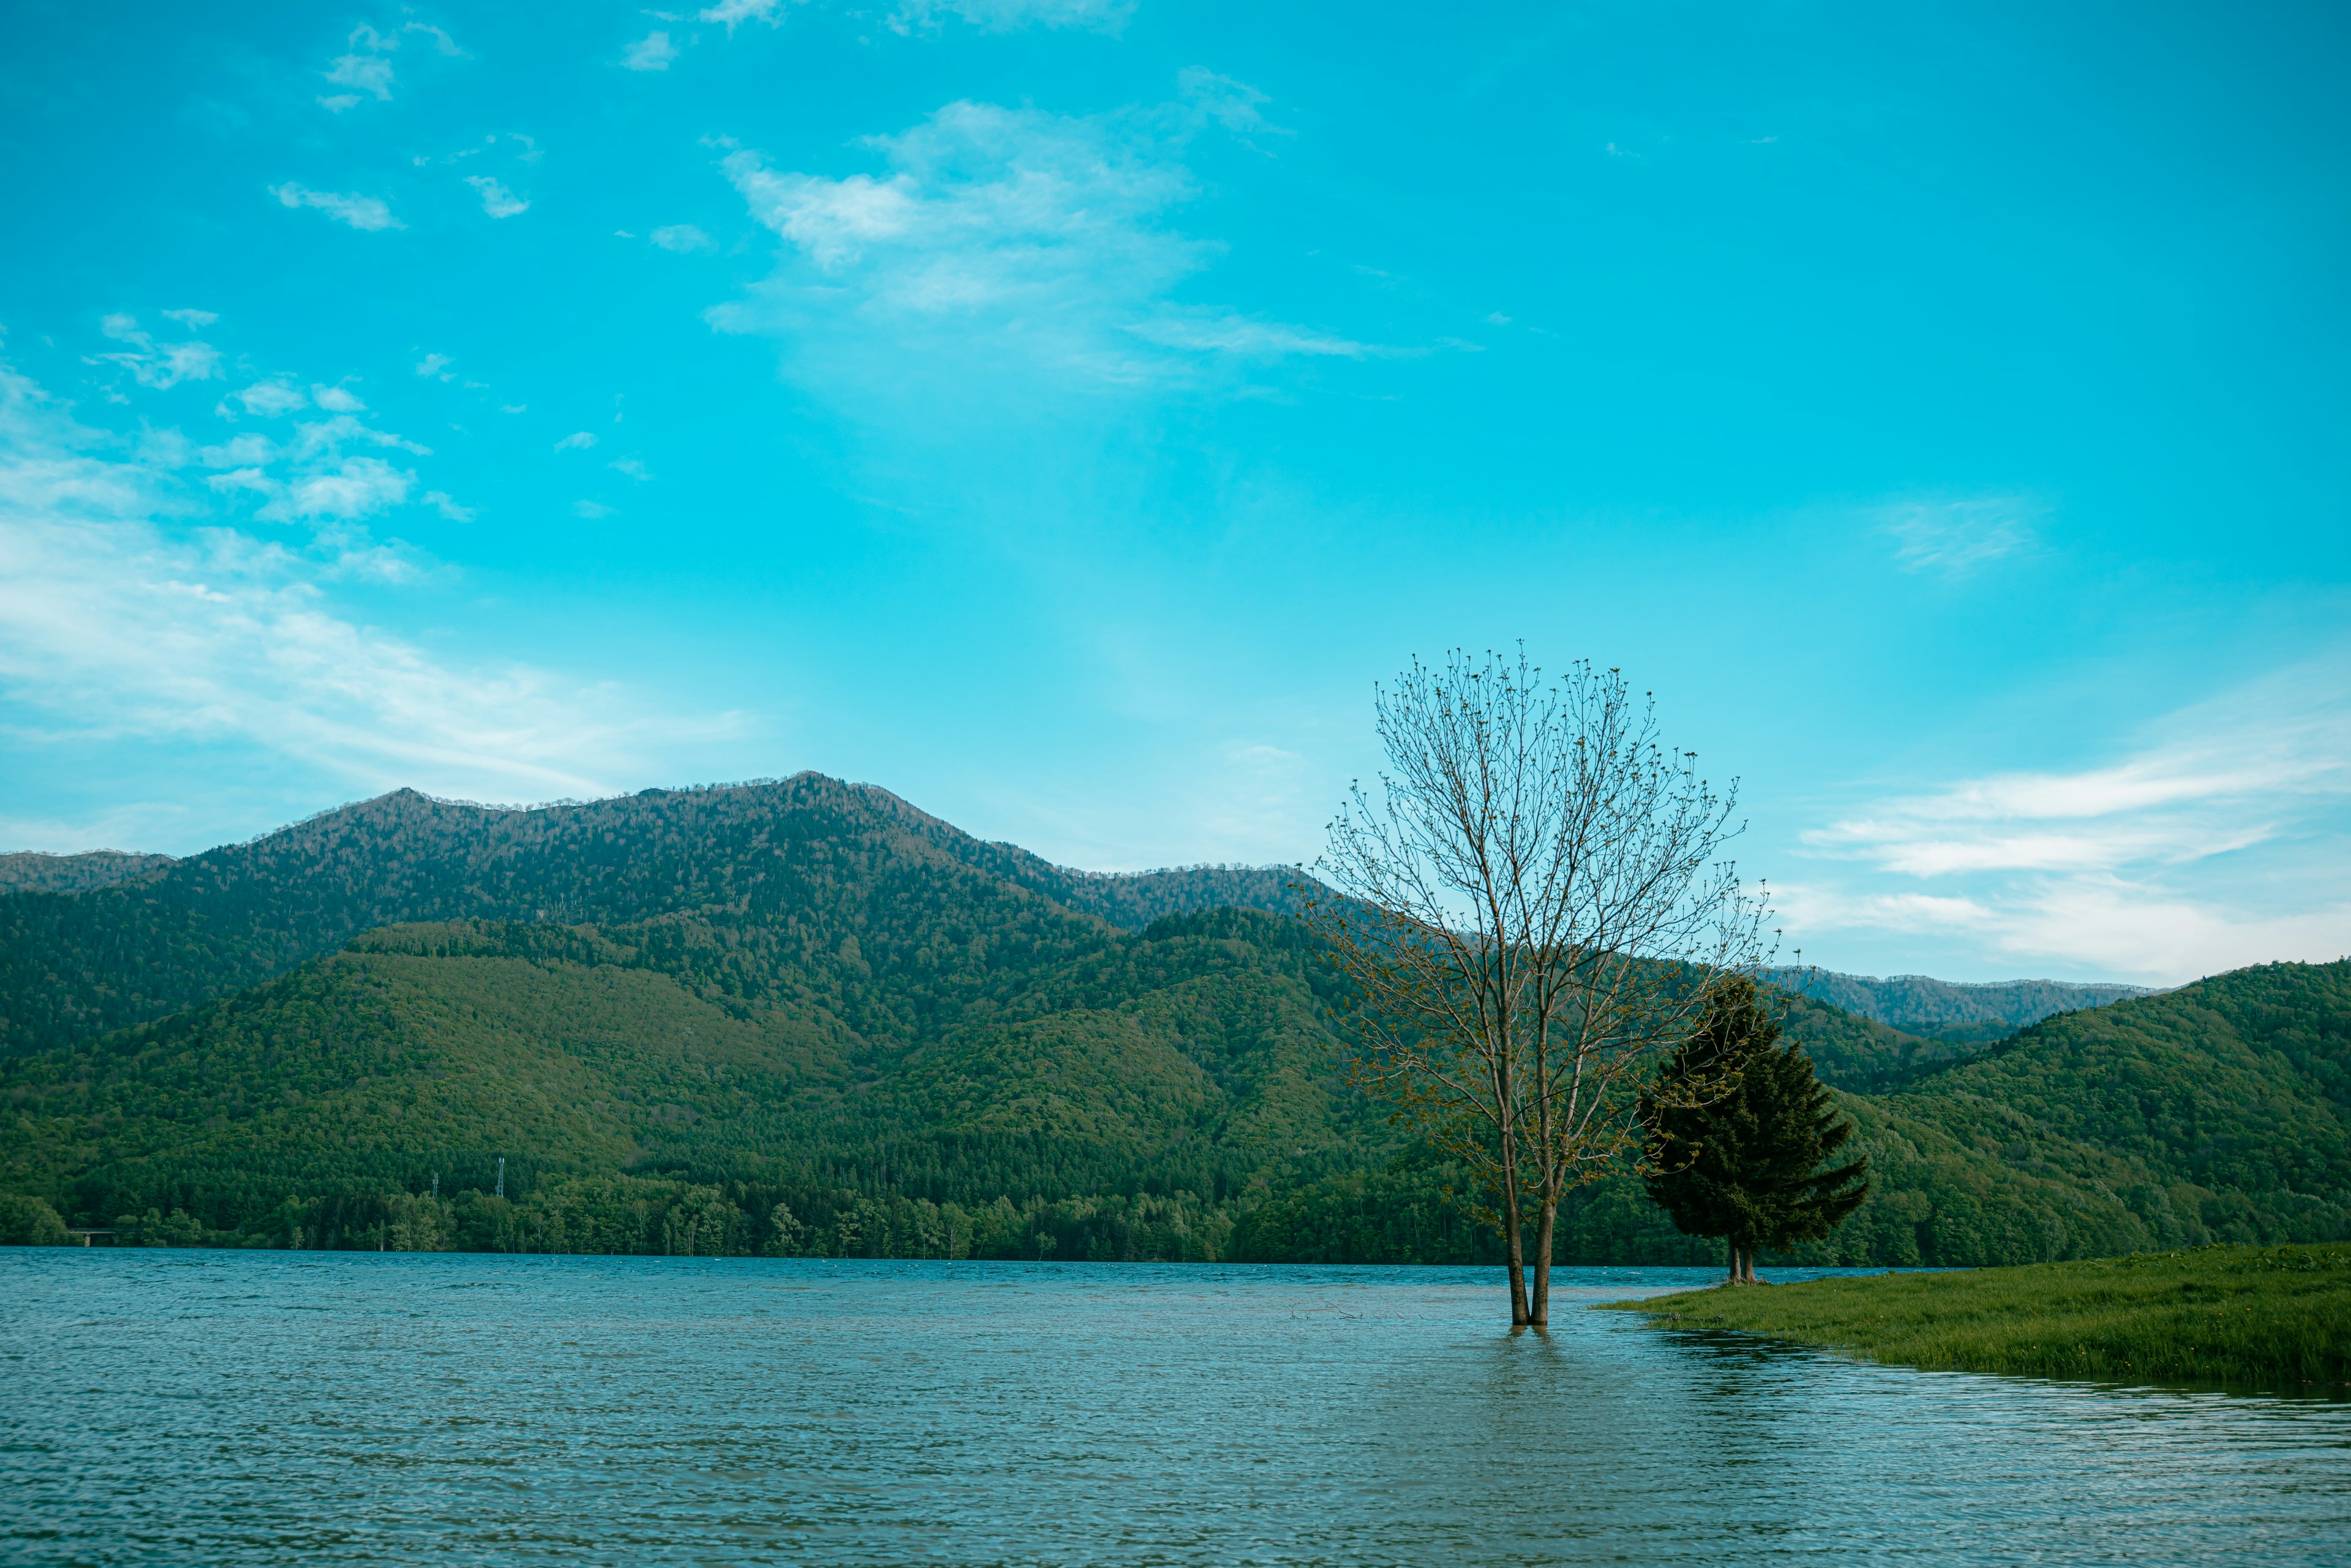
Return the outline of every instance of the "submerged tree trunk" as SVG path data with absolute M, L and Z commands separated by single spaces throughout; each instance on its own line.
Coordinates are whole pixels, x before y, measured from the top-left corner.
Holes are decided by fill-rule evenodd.
M 1503 1228 L 1506 1235 L 1512 1328 L 1525 1327 L 1530 1322 L 1529 1303 L 1524 1265 L 1523 1234 L 1517 1186 L 1508 1162 L 1503 1166 Z
M 1547 1328 L 1552 1259 L 1553 1252 L 1557 1200 L 1547 1196 L 1541 1206 L 1538 1228 L 1538 1239 L 1534 1266 L 1534 1287 L 1530 1326 Z

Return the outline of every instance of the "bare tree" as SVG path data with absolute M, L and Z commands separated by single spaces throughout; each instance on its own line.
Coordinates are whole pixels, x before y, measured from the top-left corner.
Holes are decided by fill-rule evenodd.
M 1556 1212 L 1566 1193 L 1616 1168 L 1644 1140 L 1636 1106 L 1643 1068 L 1691 1035 L 1705 1017 L 1707 985 L 1724 972 L 1754 973 L 1763 957 L 1764 902 L 1746 893 L 1722 850 L 1734 836 L 1735 781 L 1719 795 L 1696 770 L 1694 755 L 1660 743 L 1651 697 L 1635 698 L 1620 673 L 1582 664 L 1549 683 L 1520 651 L 1515 658 L 1449 656 L 1442 669 L 1414 665 L 1375 697 L 1376 726 L 1389 761 L 1375 799 L 1353 786 L 1317 866 L 1338 895 L 1314 899 L 1306 915 L 1359 993 L 1357 1082 L 1392 1094 L 1424 1137 L 1469 1167 L 1485 1191 L 1476 1214 L 1499 1229 L 1507 1248 L 1513 1326 L 1546 1324 Z M 1531 1207 L 1536 1222 L 1531 1297 L 1526 1281 L 1525 1230 Z

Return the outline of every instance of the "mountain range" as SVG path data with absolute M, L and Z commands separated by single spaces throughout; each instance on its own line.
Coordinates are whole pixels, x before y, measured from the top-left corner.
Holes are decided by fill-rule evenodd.
M 1304 882 L 1294 870 L 1207 866 L 1122 876 L 1070 872 L 1010 845 L 980 841 L 877 788 L 804 776 L 513 811 L 398 792 L 194 857 L 8 857 L 0 904 L 0 1191 L 141 1239 L 235 1243 L 970 1255 L 1468 1260 L 1493 1253 L 1453 1200 L 1463 1176 L 1405 1139 L 1344 1077 L 1343 996 L 1294 914 Z M 2013 1261 L 2221 1239 L 2315 1239 L 2351 1235 L 2351 971 L 2281 964 L 2119 1000 L 2048 981 L 1972 988 L 1816 976 L 1789 988 L 1787 1025 L 1860 1124 L 1878 1187 L 1855 1221 L 1807 1256 L 1863 1263 Z M 1562 1248 L 1570 1261 L 1708 1258 L 1621 1176 L 1578 1195 Z

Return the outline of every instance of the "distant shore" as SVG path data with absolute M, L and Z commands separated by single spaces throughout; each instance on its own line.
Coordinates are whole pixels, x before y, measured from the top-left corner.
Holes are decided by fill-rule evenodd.
M 2101 1381 L 2187 1383 L 2278 1391 L 2351 1385 L 2351 1243 L 2301 1246 L 2210 1248 L 2019 1267 L 1818 1280 L 1792 1285 L 1711 1289 L 1606 1305 L 1606 1309 L 1642 1312 L 1668 1329 L 1734 1331 L 1919 1368 Z

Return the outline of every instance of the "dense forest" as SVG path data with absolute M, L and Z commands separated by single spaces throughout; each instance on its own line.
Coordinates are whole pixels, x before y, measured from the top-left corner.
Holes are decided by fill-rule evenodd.
M 1999 1040 L 2058 1012 L 2099 1007 L 2127 998 L 2157 993 L 2148 988 L 2115 984 L 2084 984 L 2043 979 L 1959 984 L 1915 975 L 1877 977 L 1808 969 L 1784 971 L 1776 977 L 1783 987 L 1844 1011 L 1908 1032 L 1951 1043 L 1973 1044 Z
M 1458 1205 L 1463 1174 L 1406 1142 L 1344 1077 L 1343 994 L 1294 917 L 1293 873 L 1207 867 L 1130 877 L 1086 876 L 962 834 L 880 790 L 806 776 L 778 784 L 659 793 L 526 813 L 391 795 L 242 846 L 135 870 L 108 886 L 0 895 L 7 1051 L 0 1074 L 0 1239 L 34 1240 L 68 1221 L 133 1243 L 872 1256 L 1479 1262 L 1499 1255 Z M 1785 998 L 1786 1025 L 1858 1124 L 1877 1182 L 1867 1206 L 1805 1258 L 1861 1263 L 2031 1261 L 2210 1240 L 2325 1239 L 2351 1236 L 2351 967 L 2276 965 L 2044 1019 L 1995 1045 L 1918 1036 L 1802 995 Z M 1581 1191 L 1562 1223 L 1562 1261 L 1716 1261 L 1716 1246 L 1678 1236 L 1628 1175 Z

